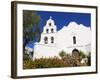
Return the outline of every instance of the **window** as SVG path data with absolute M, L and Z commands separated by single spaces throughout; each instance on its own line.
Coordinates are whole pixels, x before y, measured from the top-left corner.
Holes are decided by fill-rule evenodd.
M 51 33 L 55 32 L 54 31 L 54 29 L 51 29 Z
M 48 31 L 50 30 L 46 29 L 46 33 L 50 32 Z
M 46 36 L 44 39 L 44 43 L 47 44 L 48 42 L 48 38 Z
M 49 23 L 49 26 L 51 26 L 51 23 Z
M 73 36 L 73 44 L 76 44 L 76 38 L 77 37 Z
M 54 43 L 54 37 L 51 37 L 51 43 Z

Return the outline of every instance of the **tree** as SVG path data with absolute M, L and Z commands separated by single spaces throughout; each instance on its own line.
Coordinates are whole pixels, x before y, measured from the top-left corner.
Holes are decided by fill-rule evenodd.
M 88 61 L 87 65 L 90 66 L 91 64 L 91 53 L 90 51 L 88 57 L 87 55 Z
M 59 55 L 62 59 L 66 54 L 65 51 L 61 51 L 59 54 Z
M 25 47 L 28 43 L 28 42 L 33 40 L 37 38 L 39 39 L 36 41 L 39 41 L 40 34 L 40 30 L 39 26 L 40 16 L 35 12 L 37 11 L 32 11 L 24 10 L 23 13 L 23 51 L 25 51 Z
M 80 51 L 79 54 L 81 58 L 86 58 L 86 56 L 84 52 L 82 51 Z

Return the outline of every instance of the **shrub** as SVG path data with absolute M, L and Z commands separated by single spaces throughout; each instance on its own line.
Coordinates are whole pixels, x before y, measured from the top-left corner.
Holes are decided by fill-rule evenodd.
M 24 54 L 23 59 L 25 60 L 29 60 L 30 58 L 28 54 Z
M 91 64 L 91 53 L 90 51 L 88 57 L 87 55 L 88 61 L 87 65 L 90 66 Z
M 84 52 L 82 51 L 80 51 L 79 54 L 81 58 L 86 58 L 86 56 Z
M 61 51 L 59 54 L 59 55 L 62 59 L 66 54 L 65 51 Z
M 59 54 L 59 55 L 61 58 L 60 60 L 59 58 L 55 56 L 55 57 L 44 58 L 36 59 L 34 61 L 27 55 L 24 56 L 23 61 L 23 68 L 26 69 L 42 68 L 50 68 L 65 67 L 70 67 L 83 66 L 87 66 L 91 64 L 91 59 L 90 61 L 91 56 L 86 57 L 88 58 L 88 64 L 85 64 L 85 65 L 80 62 L 80 57 L 85 58 L 86 56 L 81 50 L 80 52 L 79 56 L 80 54 L 79 58 L 76 57 L 69 54 L 67 54 L 63 51 L 62 50 Z
M 37 68 L 50 68 L 61 67 L 65 67 L 69 65 L 65 64 L 63 60 L 56 57 L 52 57 L 54 58 L 45 58 L 35 59 L 34 61 L 30 60 L 24 60 L 24 66 L 23 64 L 24 68 L 24 69 L 28 69 Z

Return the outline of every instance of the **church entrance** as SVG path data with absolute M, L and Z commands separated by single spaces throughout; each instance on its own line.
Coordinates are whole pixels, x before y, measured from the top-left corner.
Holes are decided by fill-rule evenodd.
M 76 58 L 79 58 L 79 50 L 75 48 L 75 49 L 72 50 L 72 56 Z

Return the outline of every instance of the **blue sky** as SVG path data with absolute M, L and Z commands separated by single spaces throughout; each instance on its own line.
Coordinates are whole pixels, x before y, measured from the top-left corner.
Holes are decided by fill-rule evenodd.
M 38 15 L 39 15 L 41 19 L 40 20 L 39 26 L 42 32 L 43 30 L 44 25 L 45 27 L 46 21 L 50 18 L 48 17 L 52 16 L 52 18 L 55 22 L 56 27 L 57 25 L 57 30 L 60 30 L 63 26 L 67 26 L 71 21 L 74 21 L 79 24 L 82 24 L 88 27 L 91 27 L 91 14 L 87 13 L 80 13 L 76 12 L 78 13 L 64 12 L 57 12 L 43 11 L 36 11 Z M 27 46 L 31 47 L 31 49 L 34 45 L 34 43 L 30 42 Z
M 88 27 L 92 26 L 91 25 L 91 21 L 90 23 L 91 18 L 91 14 L 87 13 L 78 13 L 64 12 L 57 12 L 43 11 L 37 11 L 37 14 L 40 15 L 40 19 L 41 18 L 39 26 L 40 26 L 41 30 L 43 30 L 43 26 L 45 25 L 47 20 L 48 20 L 51 15 L 52 17 L 52 18 L 55 22 L 55 23 L 57 26 L 57 30 L 60 30 L 63 26 L 67 25 L 66 26 L 70 23 L 68 22 L 74 21 L 78 23 L 78 24 L 82 24 Z

